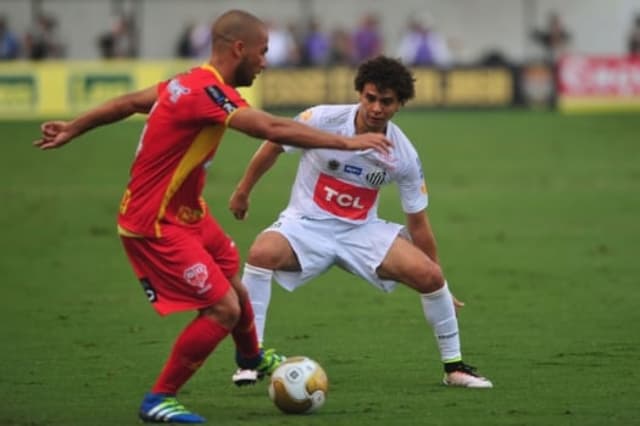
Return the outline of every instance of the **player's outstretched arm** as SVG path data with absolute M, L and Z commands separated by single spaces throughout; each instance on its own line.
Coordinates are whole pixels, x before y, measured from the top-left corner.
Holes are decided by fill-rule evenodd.
M 279 144 L 284 144 L 306 148 L 326 148 L 346 150 L 360 150 L 373 149 L 385 153 L 389 151 L 391 143 L 383 134 L 373 133 L 366 133 L 351 137 L 347 137 L 330 133 L 316 129 L 288 118 L 278 117 L 253 108 L 243 108 L 236 111 L 229 120 L 228 125 L 233 128 L 251 136 L 272 141 Z
M 61 147 L 83 133 L 96 127 L 124 119 L 136 113 L 148 113 L 157 99 L 157 90 L 155 86 L 138 91 L 129 93 L 112 99 L 100 105 L 81 114 L 71 121 L 51 121 L 41 124 L 41 138 L 33 142 L 34 146 L 44 150 Z
M 244 174 L 233 192 L 229 201 L 229 208 L 236 219 L 242 220 L 245 218 L 249 208 L 249 200 L 252 189 L 259 180 L 275 163 L 279 155 L 284 151 L 281 145 L 266 140 L 255 153 L 249 163 Z

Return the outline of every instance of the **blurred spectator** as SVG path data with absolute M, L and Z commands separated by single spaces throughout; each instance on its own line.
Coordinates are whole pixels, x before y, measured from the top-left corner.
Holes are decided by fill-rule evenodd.
M 269 34 L 269 43 L 268 51 L 266 55 L 267 64 L 271 67 L 284 67 L 298 64 L 300 60 L 300 53 L 294 37 L 289 28 L 284 27 L 273 22 L 267 22 Z
M 308 25 L 308 31 L 305 36 L 303 42 L 303 65 L 318 66 L 323 66 L 328 63 L 330 56 L 330 41 L 329 36 L 322 31 L 317 20 L 311 18 Z
M 481 57 L 478 64 L 482 66 L 493 67 L 510 67 L 514 65 L 510 61 L 500 49 L 496 48 L 493 48 L 486 51 Z
M 435 31 L 432 26 L 431 17 L 426 14 L 417 17 L 413 16 L 409 18 L 406 31 L 401 38 L 398 50 L 398 55 L 403 62 L 408 65 L 427 66 L 447 66 L 451 61 L 451 55 L 445 38 Z
M 37 60 L 52 58 L 60 58 L 64 56 L 64 47 L 57 30 L 57 21 L 53 16 L 41 14 L 37 17 L 34 27 L 25 34 L 25 54 L 28 59 Z
M 559 57 L 566 53 L 569 43 L 571 37 L 560 17 L 557 13 L 551 12 L 548 16 L 547 28 L 543 29 L 538 29 L 533 32 L 533 39 L 541 45 L 545 51 L 545 59 L 550 63 L 555 63 Z
M 211 28 L 210 23 L 201 23 L 196 24 L 191 33 L 190 39 L 191 43 L 192 57 L 203 59 L 208 57 L 211 53 Z
M 0 15 L 0 60 L 8 60 L 15 59 L 19 56 L 20 52 L 20 46 L 18 38 L 9 28 L 7 20 L 5 16 Z
M 176 47 L 176 53 L 178 57 L 185 58 L 203 59 L 209 56 L 211 47 L 211 42 L 210 25 L 201 23 L 189 22 L 185 26 L 178 40 Z
M 331 34 L 330 53 L 329 62 L 334 65 L 347 65 L 352 64 L 353 54 L 352 42 L 348 32 L 341 28 L 335 28 Z
M 193 54 L 191 43 L 191 33 L 195 27 L 195 23 L 191 22 L 186 23 L 177 40 L 175 48 L 175 56 L 181 58 L 191 58 Z
M 135 23 L 132 18 L 123 15 L 119 15 L 113 20 L 111 28 L 108 32 L 104 33 L 98 37 L 98 47 L 102 58 L 108 59 L 117 58 L 131 58 L 137 56 L 137 37 Z
M 353 37 L 354 61 L 358 63 L 376 56 L 382 53 L 383 41 L 380 31 L 378 17 L 372 14 L 367 14 L 362 17 L 361 23 L 354 33 Z
M 628 51 L 629 55 L 634 56 L 632 57 L 640 58 L 640 14 L 637 14 L 635 18 L 634 24 L 630 32 L 628 39 Z

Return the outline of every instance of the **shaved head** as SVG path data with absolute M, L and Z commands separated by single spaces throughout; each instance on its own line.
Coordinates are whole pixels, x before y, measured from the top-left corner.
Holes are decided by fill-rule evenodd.
M 266 53 L 268 49 L 268 30 L 266 24 L 254 15 L 241 10 L 230 10 L 217 18 L 212 25 L 211 37 L 212 41 L 212 55 L 209 63 L 216 68 L 226 82 L 235 87 L 251 85 L 256 77 L 266 66 Z
M 230 10 L 217 18 L 213 24 L 211 37 L 214 50 L 218 48 L 220 45 L 238 40 L 247 41 L 252 41 L 266 30 L 266 24 L 255 16 L 247 12 L 240 10 Z

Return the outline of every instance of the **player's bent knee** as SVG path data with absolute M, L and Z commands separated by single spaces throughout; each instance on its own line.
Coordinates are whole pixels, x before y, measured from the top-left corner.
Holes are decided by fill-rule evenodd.
M 223 299 L 214 305 L 202 310 L 201 314 L 211 317 L 212 319 L 228 329 L 233 329 L 241 318 L 241 308 L 239 303 L 237 297 L 230 298 L 224 297 Z
M 253 266 L 268 269 L 277 269 L 279 265 L 279 260 L 280 252 L 272 247 L 265 245 L 253 245 L 250 249 L 247 258 L 247 263 Z
M 441 269 L 439 265 L 433 263 L 423 268 L 419 268 L 419 275 L 416 281 L 417 282 L 416 289 L 421 293 L 430 293 L 438 290 L 444 286 L 444 277 Z
M 233 303 L 231 304 L 227 304 L 221 307 L 218 311 L 218 321 L 224 326 L 229 329 L 233 329 L 236 325 L 240 319 L 241 313 L 241 309 L 239 303 Z

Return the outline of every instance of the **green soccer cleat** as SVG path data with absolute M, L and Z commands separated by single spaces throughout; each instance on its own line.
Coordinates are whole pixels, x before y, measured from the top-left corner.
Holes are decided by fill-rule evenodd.
M 239 367 L 232 376 L 232 382 L 238 386 L 253 385 L 259 380 L 263 379 L 265 375 L 271 375 L 280 364 L 287 358 L 283 355 L 276 353 L 275 349 L 261 350 L 259 357 L 252 359 L 244 359 L 238 354 L 236 354 L 236 361 Z
M 257 367 L 258 374 L 263 376 L 266 375 L 271 375 L 275 370 L 282 362 L 286 360 L 286 356 L 276 353 L 275 349 L 271 348 L 263 352 L 261 361 Z

